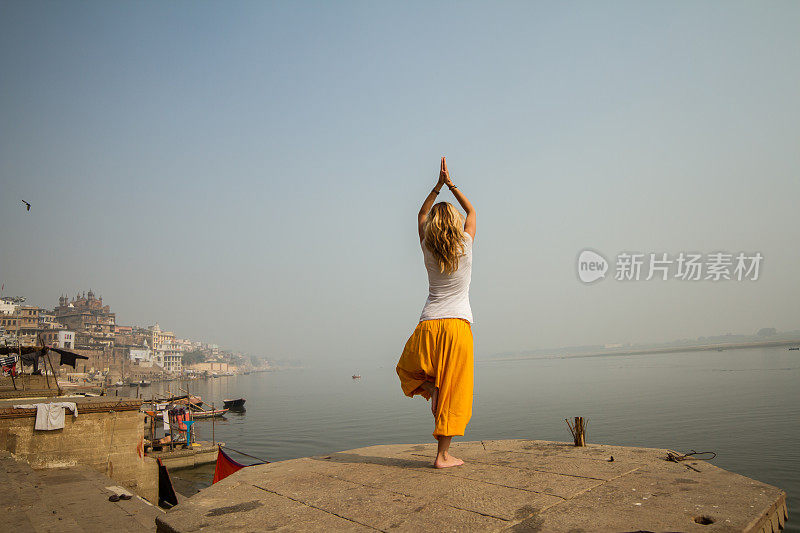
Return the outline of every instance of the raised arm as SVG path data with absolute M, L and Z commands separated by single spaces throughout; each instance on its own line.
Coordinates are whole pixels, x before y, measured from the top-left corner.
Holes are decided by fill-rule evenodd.
M 436 186 L 433 188 L 424 201 L 418 215 L 418 230 L 420 241 L 424 240 L 424 225 L 427 219 L 429 213 L 434 204 L 435 200 L 439 193 L 445 182 L 446 174 L 445 158 L 442 157 L 439 177 Z
M 457 186 L 453 184 L 447 169 L 445 158 L 443 156 L 442 161 L 444 177 L 444 182 L 448 187 L 466 213 L 464 231 L 470 235 L 474 241 L 476 230 L 476 211 L 470 202 Z

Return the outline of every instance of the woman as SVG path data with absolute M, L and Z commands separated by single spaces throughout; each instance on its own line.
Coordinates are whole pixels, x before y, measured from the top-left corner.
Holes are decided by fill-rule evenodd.
M 469 300 L 469 287 L 471 278 L 472 246 L 476 230 L 476 211 L 451 179 L 443 156 L 438 182 L 425 200 L 418 214 L 418 230 L 429 281 L 429 294 L 415 330 L 407 342 L 396 368 L 404 393 L 408 396 L 420 395 L 431 401 L 431 409 L 435 422 L 434 436 L 438 441 L 438 451 L 433 467 L 442 468 L 462 465 L 463 461 L 452 456 L 448 452 L 452 436 L 463 435 L 472 413 L 473 379 L 473 340 L 471 328 L 472 316 Z M 433 205 L 443 185 L 447 185 L 467 214 L 464 218 L 451 203 L 443 202 Z

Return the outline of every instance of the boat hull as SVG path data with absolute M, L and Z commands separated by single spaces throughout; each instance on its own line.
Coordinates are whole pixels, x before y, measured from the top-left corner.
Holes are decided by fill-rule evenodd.
M 246 400 L 243 398 L 236 399 L 229 399 L 223 400 L 224 408 L 232 410 L 239 410 L 244 409 L 244 405 Z
M 212 418 L 216 418 L 224 416 L 224 414 L 228 412 L 228 409 L 220 409 L 212 411 L 192 411 L 192 418 L 196 420 L 199 419 Z

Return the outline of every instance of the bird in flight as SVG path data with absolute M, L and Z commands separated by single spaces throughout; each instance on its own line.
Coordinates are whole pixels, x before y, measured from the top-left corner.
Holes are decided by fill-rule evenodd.
M 26 205 L 27 211 L 30 211 L 32 205 L 24 200 L 21 201 Z

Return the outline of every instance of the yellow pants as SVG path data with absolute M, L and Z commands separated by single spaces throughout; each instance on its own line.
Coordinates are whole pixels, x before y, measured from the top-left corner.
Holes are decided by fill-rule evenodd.
M 463 435 L 472 413 L 474 371 L 473 348 L 473 337 L 470 323 L 466 320 L 453 318 L 420 321 L 406 343 L 396 369 L 404 394 L 411 397 L 417 394 L 429 399 L 430 395 L 420 387 L 426 381 L 432 382 L 439 389 L 438 402 L 433 437 Z

